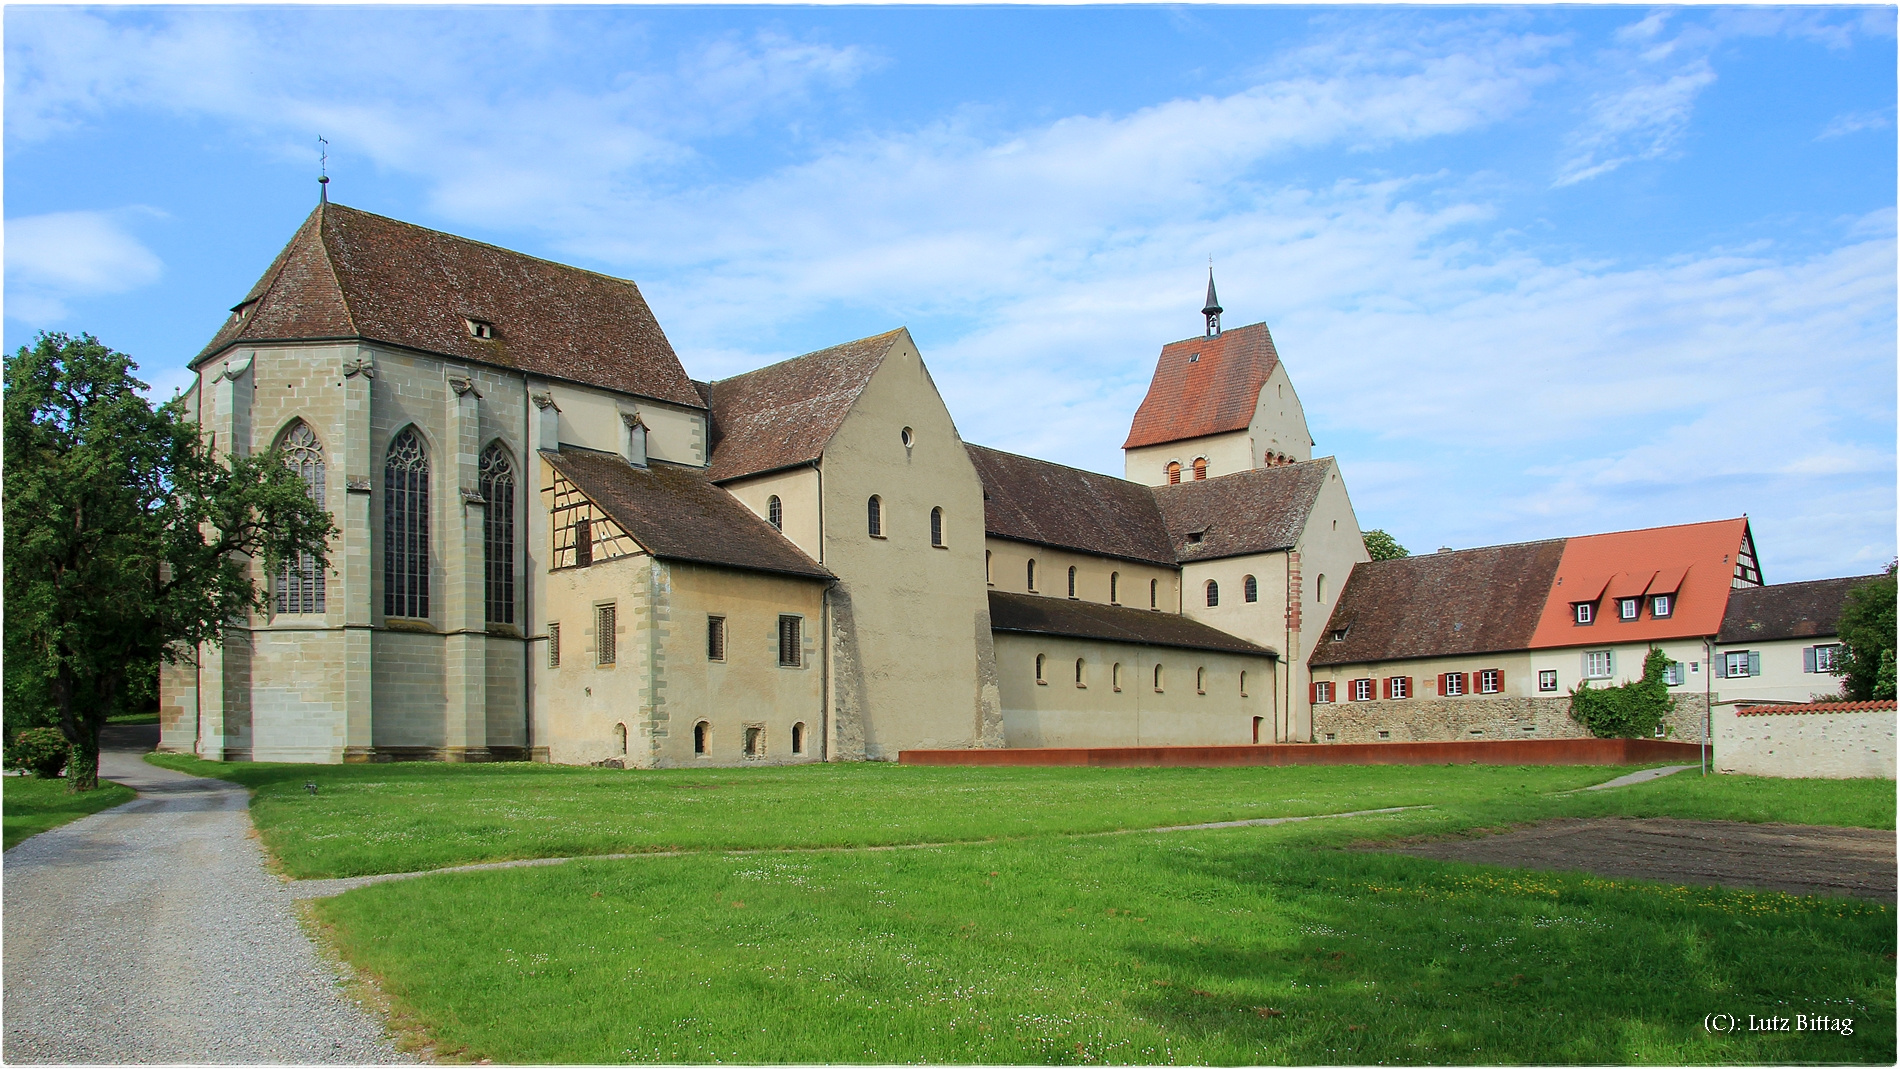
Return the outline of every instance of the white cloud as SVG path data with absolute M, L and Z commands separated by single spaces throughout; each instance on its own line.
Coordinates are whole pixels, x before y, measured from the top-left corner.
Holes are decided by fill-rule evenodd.
M 157 281 L 164 267 L 159 258 L 123 227 L 122 213 L 75 211 L 10 218 L 5 223 L 5 251 L 7 314 L 26 323 L 47 324 L 64 317 L 70 299 L 123 292 Z
M 1832 119 L 1815 138 L 1815 140 L 1828 140 L 1864 130 L 1886 129 L 1892 127 L 1892 121 L 1886 114 L 1875 112 L 1853 112 L 1839 115 Z

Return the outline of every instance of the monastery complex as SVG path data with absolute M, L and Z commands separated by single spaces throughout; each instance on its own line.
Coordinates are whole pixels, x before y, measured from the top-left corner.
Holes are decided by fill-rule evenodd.
M 1125 442 L 1125 479 L 964 443 L 909 332 L 900 328 L 712 383 L 691 379 L 635 284 L 325 202 L 310 215 L 199 356 L 185 404 L 220 447 L 247 454 L 281 447 L 340 528 L 325 566 L 294 560 L 269 577 L 272 611 L 232 625 L 223 641 L 163 669 L 161 748 L 217 759 L 315 762 L 532 760 L 638 768 L 895 759 L 903 749 L 1298 744 L 1584 736 L 1567 711 L 1572 687 L 1636 678 L 1651 647 L 1665 651 L 1677 710 L 1665 731 L 1694 742 L 1712 705 L 1786 701 L 1835 690 L 1833 624 L 1853 578 L 1765 587 L 1747 518 L 1369 561 L 1341 465 L 1315 450 L 1299 397 L 1264 322 L 1224 330 L 1210 279 L 1203 335 L 1165 344 Z

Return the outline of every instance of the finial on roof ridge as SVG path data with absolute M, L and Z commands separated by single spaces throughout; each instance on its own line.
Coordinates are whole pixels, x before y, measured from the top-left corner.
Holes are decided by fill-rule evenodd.
M 330 180 L 327 175 L 327 140 L 320 135 L 318 139 L 320 147 L 320 175 L 319 179 L 320 193 L 320 204 L 327 205 L 327 186 Z
M 1210 255 L 1209 260 L 1209 277 L 1205 305 L 1201 312 L 1206 318 L 1206 337 L 1217 337 L 1221 332 L 1219 316 L 1223 310 L 1218 301 L 1212 269 L 1212 259 Z

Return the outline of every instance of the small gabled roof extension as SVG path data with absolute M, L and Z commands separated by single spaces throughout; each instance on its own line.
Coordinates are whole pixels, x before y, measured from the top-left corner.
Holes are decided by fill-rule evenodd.
M 1319 666 L 1523 650 L 1530 645 L 1565 548 L 1563 539 L 1444 552 L 1354 565 L 1324 632 L 1315 640 L 1308 665 Z
M 1530 647 L 1545 648 L 1700 637 L 1717 634 L 1728 604 L 1737 558 L 1745 544 L 1753 551 L 1746 518 L 1573 537 L 1569 539 Z M 1644 604 L 1636 620 L 1622 621 L 1609 601 L 1598 605 L 1591 625 L 1577 625 L 1572 607 L 1575 603 L 1663 594 L 1675 594 L 1670 616 L 1656 619 Z
M 1149 487 L 1125 480 L 967 443 L 966 449 L 984 487 L 986 532 L 995 537 L 1172 567 L 1176 563 L 1167 530 Z
M 252 342 L 358 338 L 615 390 L 697 409 L 704 405 L 635 283 L 579 269 L 335 204 L 323 204 L 311 214 L 193 364 L 235 345 Z M 491 326 L 492 337 L 476 338 L 469 321 Z
M 1148 392 L 1137 411 L 1123 449 L 1130 449 L 1246 429 L 1251 423 L 1261 390 L 1279 359 L 1265 322 L 1233 328 L 1213 337 L 1196 337 L 1167 344 L 1163 348 Z
M 991 591 L 989 597 L 992 631 L 1040 634 L 1142 645 L 1245 654 L 1277 658 L 1277 652 L 1177 614 L 1026 594 Z
M 711 383 L 710 390 L 713 424 L 713 452 L 709 475 L 719 482 L 816 462 L 883 360 L 899 342 L 909 339 L 906 328 L 899 329 L 807 354 L 748 373 Z
M 559 451 L 544 450 L 539 453 L 654 557 L 816 579 L 832 579 L 832 574 L 698 470 L 658 463 L 642 469 L 611 453 L 565 447 Z
M 1838 635 L 1838 621 L 1849 591 L 1860 584 L 1882 577 L 1871 575 L 1809 581 L 1732 590 L 1716 641 L 1724 644 L 1791 639 L 1830 637 Z
M 1290 549 L 1296 545 L 1325 481 L 1335 468 L 1331 457 L 1311 461 L 1234 473 L 1207 480 L 1196 480 L 1151 488 L 1167 527 L 1174 557 L 1183 563 Z

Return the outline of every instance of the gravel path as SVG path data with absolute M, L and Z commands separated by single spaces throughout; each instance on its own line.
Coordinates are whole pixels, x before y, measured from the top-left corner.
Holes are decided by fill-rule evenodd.
M 387 1063 L 408 1061 L 393 1048 L 381 1025 L 342 993 L 334 969 L 321 959 L 297 922 L 290 890 L 266 871 L 247 811 L 246 791 L 238 785 L 171 772 L 143 763 L 139 748 L 103 752 L 101 775 L 139 790 L 139 799 L 28 839 L 4 853 L 4 1042 L 0 1055 L 7 1063 Z

